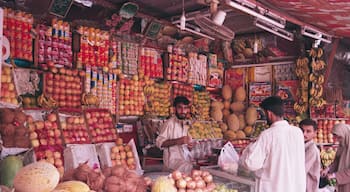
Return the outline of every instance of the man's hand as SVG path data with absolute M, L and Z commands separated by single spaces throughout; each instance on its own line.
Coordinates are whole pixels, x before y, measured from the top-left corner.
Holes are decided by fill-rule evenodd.
M 177 143 L 178 145 L 187 144 L 191 144 L 192 142 L 192 138 L 189 136 L 182 136 L 184 137 L 179 138 Z

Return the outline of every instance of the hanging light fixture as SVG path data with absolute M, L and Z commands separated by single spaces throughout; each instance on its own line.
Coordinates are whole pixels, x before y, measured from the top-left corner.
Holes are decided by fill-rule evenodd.
M 186 26 L 186 20 L 184 6 L 184 0 L 182 0 L 182 14 L 180 18 L 180 28 L 181 30 L 185 30 Z

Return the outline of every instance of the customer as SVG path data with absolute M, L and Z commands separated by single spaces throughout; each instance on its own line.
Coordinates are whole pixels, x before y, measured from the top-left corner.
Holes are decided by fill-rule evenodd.
M 321 166 L 320 154 L 319 150 L 313 140 L 316 137 L 317 133 L 317 125 L 315 121 L 311 119 L 305 119 L 301 121 L 299 125 L 302 130 L 304 135 L 305 147 L 305 152 L 306 184 L 306 192 L 317 192 L 319 187 L 319 182 Z
M 192 147 L 191 138 L 187 133 L 188 133 L 186 126 L 183 126 L 183 121 L 186 117 L 189 111 L 189 101 L 186 97 L 182 96 L 177 96 L 175 99 L 173 104 L 175 108 L 175 115 L 165 122 L 160 131 L 160 133 L 156 140 L 156 144 L 159 148 L 164 150 L 163 155 L 163 160 L 165 168 L 170 171 L 178 170 L 189 174 L 193 167 L 191 161 L 189 157 L 189 151 Z
M 337 183 L 338 191 L 336 192 L 350 192 L 350 126 L 346 124 L 342 123 L 341 123 L 334 125 L 332 132 L 333 134 L 339 142 L 339 145 L 337 150 L 335 159 L 331 165 L 320 173 L 322 174 L 320 175 L 324 176 L 328 173 L 327 177 L 330 179 L 335 178 Z
M 243 152 L 240 161 L 243 167 L 255 172 L 256 180 L 256 192 L 301 192 L 306 191 L 305 152 L 303 134 L 299 127 L 289 125 L 289 123 L 283 119 L 284 111 L 283 103 L 280 97 L 275 96 L 271 96 L 262 101 L 260 105 L 265 112 L 270 128 L 263 131 L 254 143 L 251 143 Z

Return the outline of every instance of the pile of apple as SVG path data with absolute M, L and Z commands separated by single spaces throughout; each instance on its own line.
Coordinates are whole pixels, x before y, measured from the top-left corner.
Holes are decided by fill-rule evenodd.
M 57 168 L 59 172 L 61 177 L 63 176 L 64 172 L 64 162 L 63 158 L 62 151 L 63 150 L 61 146 L 52 146 L 48 147 L 41 147 L 36 149 L 35 152 L 36 161 L 44 160 L 49 163 L 53 165 Z
M 176 189 L 177 187 L 178 192 L 188 192 L 207 191 L 211 191 L 215 189 L 216 185 L 213 181 L 213 177 L 208 171 L 204 171 L 198 170 L 193 169 L 190 175 L 187 175 L 178 171 L 177 170 L 171 173 L 171 177 L 174 181 Z
M 127 144 L 123 144 L 123 139 L 121 138 L 117 138 L 116 142 L 116 146 L 113 146 L 111 149 L 110 155 L 112 164 L 112 166 L 117 165 L 123 165 L 127 167 L 131 170 L 135 170 L 136 168 L 136 163 L 134 155 L 131 146 Z
M 192 101 L 193 95 L 193 87 L 190 85 L 183 84 L 177 83 L 173 83 L 173 97 L 175 98 L 177 96 L 185 96 L 191 101 Z
M 13 104 L 18 105 L 17 96 L 15 87 L 14 82 L 12 78 L 11 72 L 11 68 L 3 65 L 2 67 L 1 80 L 1 94 L 0 101 Z
M 171 99 L 170 101 L 171 95 L 171 84 L 167 83 L 156 83 L 149 87 L 150 88 L 146 87 L 144 89 L 146 97 L 147 103 L 146 101 L 145 111 L 151 113 L 152 115 L 165 117 L 169 116 L 169 110 L 171 106 Z
M 29 137 L 31 141 L 32 147 L 37 148 L 37 147 L 50 146 L 61 145 L 63 144 L 61 134 L 61 132 L 58 126 L 57 119 L 57 115 L 54 113 L 49 113 L 44 120 L 34 120 L 31 118 L 27 119 L 28 127 L 30 134 L 29 132 Z
M 139 80 L 137 76 L 133 76 L 132 80 L 127 79 L 123 79 L 120 81 L 119 94 L 119 115 L 123 116 L 126 115 L 126 116 L 131 115 L 143 115 L 144 111 L 143 108 L 145 99 L 144 98 L 143 88 L 144 82 L 140 81 Z
M 167 80 L 172 80 L 176 81 L 187 82 L 188 78 L 188 74 L 189 66 L 188 58 L 182 55 L 174 54 L 169 54 L 169 64 L 168 64 L 166 76 Z
M 84 117 L 83 115 L 77 116 L 70 116 L 66 117 L 62 114 L 59 115 L 62 131 L 63 137 L 65 144 L 87 144 L 91 143 L 91 140 L 86 126 Z
M 76 108 L 80 107 L 81 105 L 82 86 L 82 82 L 81 77 L 85 76 L 85 71 L 79 71 L 75 69 L 74 70 L 62 68 L 49 67 L 50 72 L 45 73 L 44 82 L 44 91 L 45 95 L 53 98 L 57 102 L 59 107 Z M 52 65 L 54 64 L 50 64 L 50 66 Z
M 117 134 L 114 125 L 112 117 L 108 110 L 99 109 L 91 110 L 93 109 L 85 111 L 85 117 L 87 121 L 88 127 L 90 133 L 91 139 L 93 143 L 110 142 L 115 141 L 116 138 L 117 140 Z
M 140 54 L 139 67 L 138 71 L 140 75 L 143 75 L 148 76 L 152 78 L 162 78 L 163 76 L 163 68 L 162 59 L 159 52 L 156 50 L 152 48 L 146 48 L 142 47 L 141 50 Z
M 329 119 L 319 119 L 317 122 L 318 128 L 317 133 L 317 137 L 315 138 L 315 142 L 318 143 L 335 143 L 336 141 L 333 137 L 332 130 L 335 124 L 340 123 L 346 123 L 345 120 Z

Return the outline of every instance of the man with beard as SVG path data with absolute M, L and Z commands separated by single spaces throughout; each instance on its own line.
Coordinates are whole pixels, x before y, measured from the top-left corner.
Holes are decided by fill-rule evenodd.
M 175 109 L 175 116 L 172 117 L 165 122 L 160 130 L 160 133 L 156 140 L 156 146 L 163 150 L 163 156 L 164 168 L 168 171 L 178 170 L 185 173 L 190 173 L 193 167 L 191 160 L 189 157 L 190 151 L 192 149 L 193 145 L 191 141 L 191 137 L 188 134 L 187 126 L 184 126 L 184 121 L 186 117 L 190 110 L 189 105 L 189 101 L 186 97 L 182 96 L 177 96 L 174 101 L 173 105 Z
M 260 105 L 265 112 L 270 129 L 269 128 L 262 132 L 255 142 L 250 144 L 243 152 L 240 161 L 241 165 L 249 170 L 254 171 L 256 179 L 256 192 L 306 192 L 305 152 L 303 134 L 300 128 L 293 126 L 283 119 L 284 111 L 283 102 L 280 97 L 272 96 L 265 99 Z

